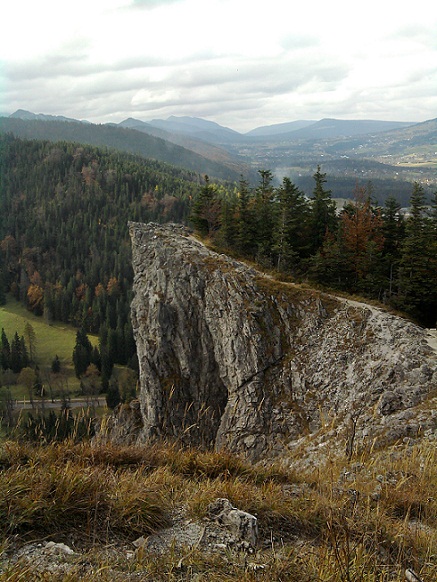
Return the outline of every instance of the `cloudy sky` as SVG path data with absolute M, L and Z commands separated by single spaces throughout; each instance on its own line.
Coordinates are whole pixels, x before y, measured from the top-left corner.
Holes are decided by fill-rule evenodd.
M 202 117 L 243 132 L 259 126 L 296 120 L 332 117 L 343 119 L 378 119 L 404 121 L 422 121 L 437 117 L 437 9 L 430 0 L 367 0 L 361 3 L 339 0 L 165 0 L 5 0 L 1 6 L 0 63 L 0 112 L 9 114 L 19 108 L 103 123 L 133 117 L 143 120 L 183 115 Z

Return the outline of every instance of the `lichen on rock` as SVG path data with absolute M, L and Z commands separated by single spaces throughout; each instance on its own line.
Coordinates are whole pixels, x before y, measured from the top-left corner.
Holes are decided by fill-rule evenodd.
M 176 438 L 183 443 L 240 452 L 255 460 L 288 453 L 302 439 L 313 440 L 329 429 L 338 436 L 332 440 L 339 449 L 349 446 L 351 424 L 356 442 L 384 440 L 387 434 L 403 435 L 402 430 L 392 430 L 401 412 L 421 405 L 437 387 L 436 355 L 426 341 L 426 332 L 412 323 L 372 307 L 287 283 L 280 283 L 231 258 L 211 251 L 182 226 L 129 223 L 133 251 L 134 291 L 131 313 L 140 366 L 142 430 L 141 440 L 157 437 Z M 436 429 L 436 417 L 422 410 L 420 430 Z M 411 437 L 411 426 L 404 434 Z

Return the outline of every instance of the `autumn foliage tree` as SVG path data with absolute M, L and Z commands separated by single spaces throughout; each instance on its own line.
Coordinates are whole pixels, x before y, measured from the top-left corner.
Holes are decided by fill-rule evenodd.
M 359 287 L 363 281 L 371 276 L 377 269 L 384 243 L 383 229 L 383 223 L 380 210 L 372 208 L 369 196 L 365 187 L 357 187 L 355 193 L 355 200 L 342 211 L 340 219 L 340 229 L 343 252 L 353 274 L 352 286 Z

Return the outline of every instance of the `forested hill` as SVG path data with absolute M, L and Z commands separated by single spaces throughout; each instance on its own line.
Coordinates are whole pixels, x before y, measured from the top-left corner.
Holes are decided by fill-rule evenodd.
M 7 135 L 0 136 L 0 301 L 8 289 L 31 310 L 46 317 L 83 326 L 86 331 L 99 332 L 103 345 L 109 338 L 121 360 L 127 360 L 134 352 L 129 314 L 132 274 L 127 222 L 190 222 L 194 227 L 224 251 L 250 259 L 294 278 L 383 301 L 411 315 L 427 326 L 435 326 L 437 311 L 437 193 L 428 209 L 423 188 L 418 184 L 412 186 L 409 217 L 403 218 L 398 201 L 391 196 L 383 209 L 373 205 L 371 199 L 375 192 L 357 187 L 355 202 L 349 204 L 338 214 L 332 201 L 328 178 L 317 169 L 312 197 L 308 199 L 287 177 L 279 187 L 273 187 L 271 171 L 260 171 L 260 184 L 253 189 L 242 179 L 238 190 L 207 182 L 199 185 L 199 175 L 154 161 L 68 142 L 27 141 Z
M 27 139 L 48 140 L 52 142 L 63 141 L 69 141 L 101 147 L 109 147 L 124 152 L 133 154 L 171 164 L 192 171 L 211 176 L 217 179 L 237 181 L 242 173 L 242 168 L 238 168 L 235 162 L 226 164 L 199 154 L 186 148 L 171 142 L 135 129 L 106 125 L 99 125 L 88 123 L 33 119 L 28 120 L 0 117 L 0 133 L 10 133 L 17 137 Z M 205 145 L 205 153 L 207 149 Z
M 132 277 L 131 252 L 127 225 L 128 221 L 186 221 L 190 201 L 199 188 L 197 175 L 157 162 L 77 144 L 28 141 L 4 135 L 0 137 L 0 283 L 3 287 L 0 296 L 8 289 L 31 310 L 48 318 L 68 322 L 84 327 L 86 331 L 100 333 L 104 340 L 112 333 L 113 350 L 118 352 L 121 364 L 133 354 L 129 312 Z

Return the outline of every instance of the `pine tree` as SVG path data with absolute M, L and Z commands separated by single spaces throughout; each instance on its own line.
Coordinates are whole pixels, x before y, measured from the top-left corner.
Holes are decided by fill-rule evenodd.
M 102 348 L 101 346 L 100 350 L 101 356 L 101 372 L 102 390 L 107 391 L 114 366 L 114 362 L 110 359 L 108 351 L 106 347 Z
M 260 178 L 260 183 L 255 192 L 255 207 L 254 207 L 256 219 L 256 242 L 257 250 L 256 257 L 259 262 L 270 264 L 272 258 L 273 238 L 274 212 L 274 189 L 272 185 L 273 175 L 271 171 L 267 170 L 259 170 Z
M 219 235 L 219 243 L 225 247 L 230 249 L 235 248 L 236 244 L 237 236 L 236 207 L 236 203 L 235 200 L 230 200 L 229 197 L 225 197 L 221 203 L 221 212 L 220 223 L 221 225 Z
M 205 184 L 194 201 L 190 217 L 190 221 L 197 232 L 203 236 L 212 235 L 219 228 L 220 208 L 220 203 L 215 194 L 214 187 L 210 184 L 209 177 L 205 175 Z
M 300 260 L 308 253 L 308 225 L 309 207 L 306 199 L 303 193 L 293 184 L 289 178 L 285 177 L 281 187 L 277 190 L 276 197 L 276 215 L 274 231 L 274 250 L 276 254 L 276 266 L 278 270 L 295 271 L 299 268 Z
M 73 362 L 75 370 L 76 376 L 79 378 L 84 374 L 91 362 L 92 355 L 93 349 L 92 345 L 84 329 L 82 328 L 76 333 L 76 341 L 75 346 L 73 352 Z
M 118 384 L 114 379 L 110 381 L 107 390 L 106 401 L 108 408 L 113 409 L 121 403 L 121 398 L 119 389 Z
M 1 344 L 0 361 L 1 367 L 5 370 L 11 368 L 11 351 L 9 342 L 6 334 L 4 328 L 2 328 L 1 335 Z
M 320 166 L 317 166 L 317 170 L 313 177 L 315 181 L 315 185 L 311 202 L 311 215 L 310 219 L 311 225 L 311 249 L 313 254 L 322 246 L 324 239 L 328 232 L 333 233 L 337 230 L 337 225 L 336 206 L 331 197 L 331 190 L 324 189 L 324 185 L 327 181 L 326 174 L 321 172 Z
M 23 345 L 17 332 L 15 332 L 13 339 L 11 342 L 10 351 L 10 367 L 14 373 L 19 373 L 22 369 L 24 367 L 23 362 L 22 345 Z
M 60 373 L 61 369 L 61 363 L 59 358 L 58 355 L 55 355 L 55 357 L 52 362 L 51 367 L 51 371 L 55 374 L 56 374 Z
M 384 208 L 382 211 L 382 218 L 383 222 L 382 231 L 384 237 L 383 254 L 380 267 L 386 280 L 386 285 L 385 294 L 389 299 L 395 290 L 394 286 L 397 279 L 402 245 L 405 235 L 405 223 L 400 212 L 400 205 L 395 197 L 391 196 L 386 199 Z
M 320 249 L 309 259 L 309 276 L 318 283 L 337 289 L 343 290 L 348 289 L 352 277 L 350 265 L 347 260 L 342 244 L 340 233 L 334 234 L 328 232 Z
M 396 304 L 419 320 L 423 325 L 435 326 L 437 317 L 437 259 L 433 221 L 427 216 L 424 189 L 420 184 L 415 183 L 410 201 L 410 215 L 406 222 L 406 237 L 403 243 L 399 274 L 399 295 L 396 299 Z
M 237 250 L 245 256 L 254 257 L 256 245 L 256 230 L 255 219 L 249 186 L 246 180 L 242 179 L 239 184 L 239 188 L 237 204 L 236 244 Z

